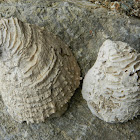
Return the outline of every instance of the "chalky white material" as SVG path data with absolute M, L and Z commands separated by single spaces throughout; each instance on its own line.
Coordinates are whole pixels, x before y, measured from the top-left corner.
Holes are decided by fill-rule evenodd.
M 27 123 L 42 122 L 48 117 L 57 116 L 62 113 L 66 110 L 65 106 L 72 96 L 79 85 L 80 81 L 80 69 L 70 49 L 59 39 L 55 36 L 50 33 L 45 29 L 37 26 L 24 23 L 20 21 L 16 18 L 10 18 L 8 19 L 1 19 L 0 22 L 0 90 L 4 102 L 10 115 L 17 121 L 20 122 L 26 121 Z
M 125 122 L 132 119 L 140 113 L 140 54 L 126 43 L 120 41 L 116 41 L 106 40 L 101 47 L 96 61 L 94 65 L 88 72 L 85 77 L 83 82 L 82 93 L 83 97 L 87 102 L 88 106 L 93 114 L 100 118 L 101 119 L 107 122 L 113 123 L 120 122 Z

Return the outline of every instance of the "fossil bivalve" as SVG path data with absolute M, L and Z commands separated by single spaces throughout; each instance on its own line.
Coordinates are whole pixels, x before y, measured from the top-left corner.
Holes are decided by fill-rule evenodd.
M 66 105 L 74 93 L 80 82 L 80 70 L 78 65 L 70 49 L 58 38 L 44 28 L 33 25 L 19 21 L 17 18 L 11 18 L 7 19 L 1 19 L 0 22 L 0 90 L 4 102 L 10 115 L 17 121 L 20 122 L 26 121 L 27 123 L 42 122 L 48 117 L 52 117 L 61 115 L 66 109 Z
M 96 61 L 93 67 L 89 70 L 84 79 L 83 83 L 82 94 L 84 99 L 86 100 L 89 107 L 92 113 L 101 119 L 107 122 L 113 123 L 120 122 L 125 122 L 131 119 L 132 119 L 140 113 L 140 53 L 138 53 L 135 49 L 131 48 L 128 44 L 120 41 L 116 41 L 106 40 L 101 47 Z

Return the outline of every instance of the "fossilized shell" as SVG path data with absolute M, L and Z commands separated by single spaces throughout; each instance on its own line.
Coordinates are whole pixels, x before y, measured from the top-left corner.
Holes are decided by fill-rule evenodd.
M 76 89 L 79 85 L 80 77 L 80 70 L 78 65 L 70 49 L 59 39 L 44 29 L 36 26 L 21 22 L 16 18 L 10 18 L 8 19 L 1 19 L 0 22 L 0 71 L 0 90 L 5 104 L 9 113 L 16 121 L 21 122 L 25 121 L 33 123 L 36 122 L 43 122 L 46 117 L 53 116 L 57 116 L 63 112 L 63 108 L 67 103 L 70 99 Z
M 118 41 L 116 41 L 106 40 L 101 47 L 96 61 L 93 67 L 89 70 L 84 79 L 83 84 L 82 93 L 83 97 L 87 102 L 90 109 L 92 113 L 101 119 L 107 122 L 115 123 L 116 122 L 124 122 L 129 120 L 136 116 L 140 113 L 140 54 L 126 43 Z

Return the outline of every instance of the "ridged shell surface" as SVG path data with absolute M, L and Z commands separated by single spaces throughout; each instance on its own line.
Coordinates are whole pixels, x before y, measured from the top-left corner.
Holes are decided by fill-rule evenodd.
M 83 82 L 82 93 L 83 97 L 87 102 L 90 109 L 92 113 L 101 119 L 107 122 L 113 123 L 120 122 L 125 122 L 131 119 L 136 116 L 140 113 L 140 54 L 126 43 L 120 41 L 116 41 L 106 40 L 101 47 L 96 61 L 94 65 L 88 72 L 85 77 Z
M 0 22 L 0 90 L 4 102 L 10 115 L 17 121 L 20 122 L 26 121 L 27 123 L 42 122 L 49 116 L 54 116 L 62 112 L 65 105 L 70 99 L 76 89 L 79 85 L 80 81 L 80 70 L 78 65 L 70 49 L 59 39 L 55 36 L 48 32 L 47 30 L 37 26 L 24 23 L 20 21 L 16 18 L 11 18 L 7 19 L 1 19 Z

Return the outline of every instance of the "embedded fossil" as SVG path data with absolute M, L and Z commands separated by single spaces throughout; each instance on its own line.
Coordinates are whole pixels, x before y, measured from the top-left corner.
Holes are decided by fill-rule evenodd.
M 140 54 L 126 43 L 120 41 L 116 41 L 106 40 L 101 47 L 96 61 L 93 67 L 87 73 L 83 82 L 82 93 L 83 97 L 87 102 L 90 109 L 92 113 L 101 119 L 107 122 L 115 123 L 116 122 L 125 122 L 129 120 L 138 115 L 139 115 L 140 111 Z
M 0 22 L 0 71 L 0 89 L 2 96 L 4 102 L 10 115 L 17 121 L 20 122 L 26 121 L 27 123 L 42 122 L 48 117 L 52 117 L 61 115 L 66 109 L 65 106 L 70 99 L 76 89 L 79 85 L 80 81 L 80 70 L 78 65 L 70 49 L 59 39 L 55 36 L 50 33 L 45 29 L 37 26 L 24 23 L 20 21 L 16 18 L 10 18 L 8 19 L 1 19 Z

